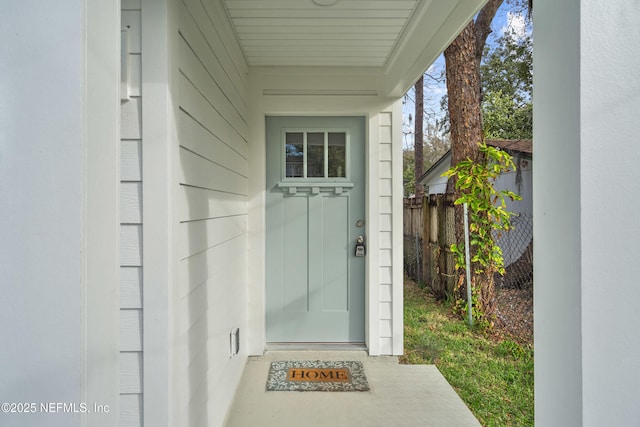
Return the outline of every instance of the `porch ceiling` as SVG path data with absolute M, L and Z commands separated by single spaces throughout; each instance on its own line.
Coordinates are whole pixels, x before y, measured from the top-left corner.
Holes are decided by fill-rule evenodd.
M 416 10 L 419 0 L 339 0 L 327 6 L 319 5 L 332 0 L 274 0 L 225 0 L 224 2 L 249 65 L 254 66 L 368 66 L 381 67 L 385 64 Z
M 401 95 L 437 57 L 487 0 L 222 0 L 247 63 L 251 67 L 329 67 L 371 69 L 383 76 L 383 92 L 397 96 Z

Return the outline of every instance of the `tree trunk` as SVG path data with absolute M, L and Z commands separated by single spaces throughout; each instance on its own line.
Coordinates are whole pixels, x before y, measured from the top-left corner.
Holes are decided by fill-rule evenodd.
M 446 67 L 446 77 L 448 96 L 448 105 L 451 128 L 452 158 L 452 166 L 468 158 L 476 161 L 479 155 L 478 144 L 482 139 L 482 129 L 480 103 L 480 93 L 479 66 L 476 60 L 476 49 L 474 23 L 470 22 L 459 35 L 444 52 Z M 455 205 L 455 234 L 458 245 L 464 242 L 463 205 Z M 455 199 L 460 198 L 460 191 L 455 188 L 455 178 L 448 181 L 447 192 L 455 194 Z M 460 298 L 466 298 L 466 280 L 459 280 L 460 286 Z M 473 273 L 472 280 L 473 284 L 480 284 L 482 289 L 488 286 Z M 480 307 L 482 312 L 486 314 L 487 309 L 492 312 L 491 307 Z
M 476 60 L 476 43 L 474 29 L 474 23 L 470 22 L 460 34 L 444 52 L 446 67 L 446 77 L 448 96 L 448 105 L 451 128 L 452 154 L 452 165 L 455 165 L 468 157 L 475 160 L 478 156 L 478 144 L 482 139 L 482 125 L 480 103 L 480 87 L 479 64 Z
M 448 96 L 448 106 L 451 130 L 452 166 L 468 158 L 479 160 L 478 144 L 483 140 L 481 105 L 480 64 L 486 40 L 491 31 L 491 22 L 503 0 L 489 0 L 479 13 L 475 22 L 471 21 L 444 52 L 446 68 L 446 77 Z M 490 321 L 495 311 L 493 274 L 479 275 L 472 273 L 473 281 L 480 286 L 479 304 L 482 311 Z M 459 204 L 455 210 L 455 233 L 458 244 L 464 243 L 463 209 Z M 460 195 L 459 190 L 455 189 L 455 181 L 450 178 L 446 192 L 455 194 L 456 200 Z M 466 295 L 466 284 L 463 280 L 461 288 L 462 297 Z
M 424 120 L 424 99 L 423 88 L 424 76 L 421 76 L 419 80 L 415 84 L 415 121 L 414 144 L 414 158 L 415 184 L 415 192 L 416 198 L 421 198 L 424 194 L 424 186 L 418 183 L 419 178 L 424 174 L 424 156 L 423 152 L 424 140 L 423 124 Z

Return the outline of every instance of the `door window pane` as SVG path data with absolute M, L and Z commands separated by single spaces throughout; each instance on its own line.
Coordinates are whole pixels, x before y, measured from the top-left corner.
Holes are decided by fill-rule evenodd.
M 286 155 L 286 177 L 304 177 L 304 154 L 303 133 L 286 133 L 285 141 Z
M 347 172 L 347 142 L 347 132 L 309 131 L 299 131 L 285 132 L 284 148 L 285 152 L 285 178 L 347 178 Z
M 332 178 L 337 177 L 341 178 L 346 177 L 346 136 L 344 132 L 338 133 L 329 132 L 328 137 L 328 177 Z
M 307 165 L 307 177 L 317 177 L 321 178 L 325 177 L 324 168 L 324 133 L 313 132 L 307 133 L 307 148 L 308 152 Z

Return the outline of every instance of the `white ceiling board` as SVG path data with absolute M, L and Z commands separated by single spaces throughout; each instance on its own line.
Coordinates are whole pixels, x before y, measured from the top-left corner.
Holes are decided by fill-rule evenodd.
M 232 10 L 251 9 L 261 10 L 282 9 L 286 9 L 291 10 L 295 9 L 310 10 L 373 10 L 414 9 L 417 0 L 338 0 L 335 4 L 328 6 L 321 6 L 317 5 L 311 0 L 225 0 L 228 9 Z
M 437 57 L 487 0 L 336 0 L 333 5 L 320 6 L 312 0 L 202 0 L 223 5 L 247 64 L 251 67 L 315 67 L 336 67 L 341 70 L 354 69 L 369 70 L 379 76 L 383 93 L 399 96 L 410 87 L 419 76 Z
M 342 40 L 340 47 L 346 47 L 377 48 L 375 47 L 389 48 L 393 46 L 394 42 L 391 40 L 350 39 L 352 40 Z M 282 40 L 279 42 L 282 47 L 326 47 L 326 39 L 299 39 L 295 40 Z M 245 50 L 249 52 L 250 48 L 271 46 L 271 41 L 262 39 L 247 39 L 244 43 Z
M 406 19 L 411 13 L 411 9 L 398 10 L 364 9 L 353 9 L 349 10 L 341 9 L 322 9 L 318 10 L 310 9 L 287 9 L 283 10 L 277 9 L 262 9 L 258 10 L 242 9 L 230 11 L 230 16 L 235 19 L 245 18 L 250 19 L 262 18 L 307 19 L 312 18 L 329 19 L 327 18 L 340 19 L 365 18 L 372 19 L 387 19 L 391 18 Z
M 311 0 L 223 0 L 249 66 L 308 66 L 313 65 L 371 67 L 383 67 L 411 17 L 419 0 L 339 0 L 331 6 L 319 6 Z

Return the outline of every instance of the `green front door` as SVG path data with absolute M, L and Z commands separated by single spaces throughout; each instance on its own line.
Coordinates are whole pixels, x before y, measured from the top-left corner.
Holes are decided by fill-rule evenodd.
M 364 174 L 365 130 L 363 117 L 267 117 L 266 122 L 267 156 L 266 221 L 267 232 L 266 247 L 266 317 L 268 342 L 321 342 L 364 343 L 364 275 L 365 257 L 356 255 L 356 242 L 359 236 L 364 236 L 366 245 L 364 197 L 365 183 Z

